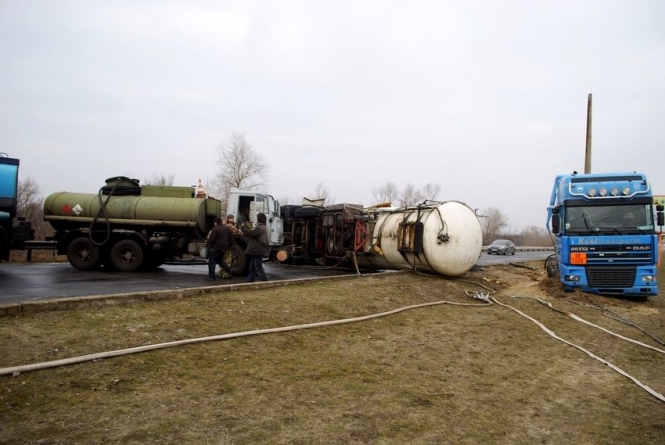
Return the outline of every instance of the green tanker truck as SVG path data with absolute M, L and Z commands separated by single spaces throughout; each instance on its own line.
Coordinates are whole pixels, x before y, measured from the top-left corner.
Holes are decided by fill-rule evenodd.
M 60 192 L 49 195 L 44 203 L 44 218 L 55 230 L 54 240 L 57 244 L 58 254 L 65 255 L 72 266 L 80 270 L 91 270 L 102 266 L 126 272 L 159 267 L 166 262 L 181 259 L 206 258 L 205 239 L 213 224 L 214 218 L 222 215 L 222 201 L 198 194 L 195 187 L 159 186 L 140 186 L 138 180 L 122 177 L 108 178 L 98 193 L 82 193 Z M 279 214 L 277 202 L 270 196 L 252 191 L 233 189 L 226 212 L 246 215 L 246 219 L 252 221 L 259 211 L 265 211 L 268 216 Z M 247 269 L 244 254 L 245 240 L 240 236 L 229 258 L 237 274 Z M 278 231 L 282 225 L 273 218 L 273 232 Z M 276 236 L 271 241 L 281 243 L 282 236 Z

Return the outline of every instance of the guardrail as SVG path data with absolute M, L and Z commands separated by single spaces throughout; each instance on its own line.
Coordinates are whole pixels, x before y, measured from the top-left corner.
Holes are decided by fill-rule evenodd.
M 20 251 L 27 251 L 26 258 L 26 262 L 32 262 L 32 250 L 57 250 L 57 243 L 54 241 L 25 241 L 15 244 L 11 245 L 11 250 Z
M 554 247 L 546 247 L 524 246 L 516 246 L 516 251 L 528 252 L 529 251 L 554 251 Z M 488 246 L 482 246 L 482 251 L 486 253 Z

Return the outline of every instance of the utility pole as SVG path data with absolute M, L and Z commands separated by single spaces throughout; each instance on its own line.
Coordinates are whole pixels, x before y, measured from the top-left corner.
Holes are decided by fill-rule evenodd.
M 587 115 L 586 140 L 585 158 L 585 162 L 584 173 L 586 174 L 591 173 L 591 153 L 592 131 L 592 96 L 591 92 L 588 96 Z

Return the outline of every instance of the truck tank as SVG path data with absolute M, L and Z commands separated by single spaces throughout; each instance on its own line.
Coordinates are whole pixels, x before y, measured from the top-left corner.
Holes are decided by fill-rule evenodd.
M 474 211 L 465 204 L 457 201 L 448 201 L 441 204 L 393 210 L 377 210 L 376 218 L 373 224 L 368 222 L 367 227 L 371 234 L 365 245 L 365 254 L 358 255 L 357 260 L 360 267 L 376 269 L 412 269 L 447 276 L 458 276 L 470 270 L 481 255 L 482 247 L 482 233 L 480 223 Z
M 94 219 L 101 223 L 109 222 L 115 225 L 137 228 L 153 228 L 161 231 L 182 230 L 188 228 L 204 233 L 210 228 L 205 214 L 218 216 L 222 208 L 207 209 L 207 207 L 220 207 L 217 202 L 209 199 L 147 196 L 114 196 L 106 202 L 107 196 L 95 194 L 60 192 L 51 194 L 46 198 L 44 206 L 44 218 L 55 228 L 89 227 Z M 104 211 L 100 212 L 102 202 L 105 204 Z
M 121 176 L 107 179 L 106 184 L 97 194 L 64 192 L 53 193 L 46 198 L 44 205 L 44 220 L 49 222 L 56 231 L 54 238 L 57 244 L 58 254 L 66 254 L 71 266 L 81 270 L 91 270 L 101 265 L 126 272 L 132 272 L 141 268 L 151 269 L 159 266 L 169 259 L 182 258 L 186 255 L 200 254 L 200 248 L 205 244 L 205 236 L 212 227 L 214 218 L 221 214 L 221 201 L 209 197 L 195 198 L 192 187 L 156 186 L 139 186 L 139 181 Z

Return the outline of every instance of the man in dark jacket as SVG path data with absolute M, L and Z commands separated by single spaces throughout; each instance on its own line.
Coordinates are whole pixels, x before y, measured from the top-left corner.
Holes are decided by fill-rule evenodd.
M 223 224 L 221 217 L 216 217 L 214 221 L 214 226 L 210 233 L 206 242 L 208 249 L 208 275 L 206 280 L 213 281 L 216 279 L 215 270 L 217 263 L 226 273 L 226 278 L 232 278 L 232 270 L 224 261 L 224 253 L 233 246 L 234 240 L 230 228 Z
M 263 266 L 263 259 L 267 252 L 268 244 L 268 234 L 266 224 L 267 219 L 265 214 L 258 212 L 256 227 L 251 228 L 244 224 L 241 227 L 242 232 L 248 239 L 247 246 L 245 250 L 245 254 L 249 263 L 249 272 L 247 278 L 247 282 L 254 282 L 257 274 L 260 281 L 268 281 Z

